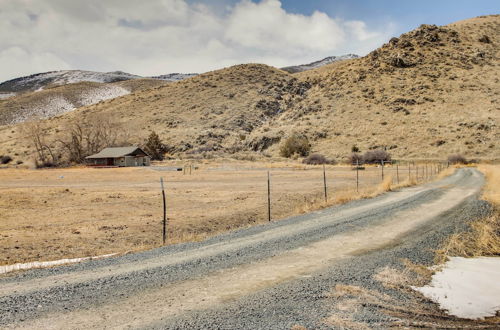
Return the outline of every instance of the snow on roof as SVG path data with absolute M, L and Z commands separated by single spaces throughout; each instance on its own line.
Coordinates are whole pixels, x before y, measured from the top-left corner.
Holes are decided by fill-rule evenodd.
M 103 150 L 96 154 L 86 157 L 86 159 L 108 158 L 113 158 L 122 157 L 133 154 L 140 153 L 147 155 L 143 150 L 138 147 L 132 146 L 130 147 L 111 147 L 103 149 Z

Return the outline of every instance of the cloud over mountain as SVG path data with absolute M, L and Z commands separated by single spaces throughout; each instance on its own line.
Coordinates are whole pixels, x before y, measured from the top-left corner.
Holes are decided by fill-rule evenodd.
M 0 0 L 0 61 L 7 64 L 0 74 L 0 81 L 37 72 L 64 69 L 84 69 L 105 71 L 122 70 L 142 75 L 151 75 L 161 72 L 201 72 L 242 62 L 260 62 L 277 66 L 285 66 L 331 55 L 349 52 L 363 54 L 385 41 L 392 32 L 391 25 L 381 27 L 377 30 L 367 26 L 365 22 L 333 18 L 322 12 L 316 11 L 309 16 L 287 12 L 278 0 L 264 0 L 257 2 L 243 0 L 218 11 L 210 1 L 195 2 L 180 0 L 154 0 L 139 3 L 133 0 L 116 0 L 106 1 L 94 0 L 78 1 L 56 0 Z

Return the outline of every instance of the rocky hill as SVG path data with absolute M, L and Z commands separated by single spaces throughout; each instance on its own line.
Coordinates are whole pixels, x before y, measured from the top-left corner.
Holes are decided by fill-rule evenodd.
M 293 74 L 266 65 L 254 64 L 240 65 L 203 74 L 181 81 L 138 91 L 76 110 L 48 121 L 47 135 L 52 136 L 68 122 L 98 115 L 111 116 L 131 133 L 131 142 L 139 143 L 154 129 L 168 144 L 172 153 L 192 157 L 267 155 L 276 156 L 283 140 L 295 132 L 304 135 L 312 142 L 313 150 L 341 160 L 349 154 L 354 144 L 363 151 L 384 147 L 396 158 L 444 158 L 449 154 L 459 152 L 474 158 L 500 158 L 499 55 L 500 15 L 480 17 L 444 26 L 425 25 L 391 40 L 363 58 L 337 62 L 316 69 Z M 29 156 L 28 144 L 22 135 L 18 125 L 0 127 L 0 154 L 18 154 L 20 158 Z

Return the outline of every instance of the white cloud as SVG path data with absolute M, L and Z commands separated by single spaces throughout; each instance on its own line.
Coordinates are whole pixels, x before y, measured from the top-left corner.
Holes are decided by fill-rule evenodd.
M 0 51 L 0 64 L 2 68 L 1 74 L 6 77 L 18 77 L 34 73 L 50 71 L 55 69 L 62 70 L 70 69 L 70 65 L 53 54 L 49 52 L 45 52 L 31 53 L 20 47 L 11 47 Z
M 325 51 L 333 49 L 344 40 L 345 33 L 336 21 L 330 18 L 325 13 L 315 12 L 310 16 L 291 14 L 282 9 L 279 0 L 265 0 L 257 4 L 247 0 L 242 2 L 236 6 L 229 17 L 225 36 L 234 43 L 246 47 L 261 49 L 265 51 L 280 51 L 286 49 L 298 52 L 302 50 Z
M 278 0 L 263 0 L 257 3 L 243 0 L 222 12 L 213 10 L 209 2 L 192 4 L 182 0 L 150 0 L 146 2 L 138 2 L 134 0 L 90 0 L 82 1 L 60 0 L 0 0 L 0 66 L 0 81 L 32 73 L 69 68 L 105 71 L 121 70 L 142 75 L 154 75 L 172 72 L 201 72 L 243 62 L 261 62 L 277 66 L 298 64 L 331 55 L 339 55 L 347 52 L 363 54 L 388 39 L 392 31 L 386 27 L 384 32 L 371 30 L 363 21 L 346 21 L 333 18 L 322 12 L 315 12 L 311 15 L 299 15 L 286 12 Z

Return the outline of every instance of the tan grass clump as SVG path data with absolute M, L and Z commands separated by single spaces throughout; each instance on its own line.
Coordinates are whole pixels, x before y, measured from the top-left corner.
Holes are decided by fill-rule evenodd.
M 476 257 L 477 256 L 496 256 L 500 255 L 500 166 L 496 165 L 480 165 L 479 168 L 486 176 L 487 182 L 483 192 L 483 197 L 492 204 L 493 208 L 491 215 L 473 222 L 470 225 L 470 230 L 465 232 L 454 234 L 450 236 L 442 247 L 437 251 L 436 258 L 437 262 L 444 262 L 448 256 Z

